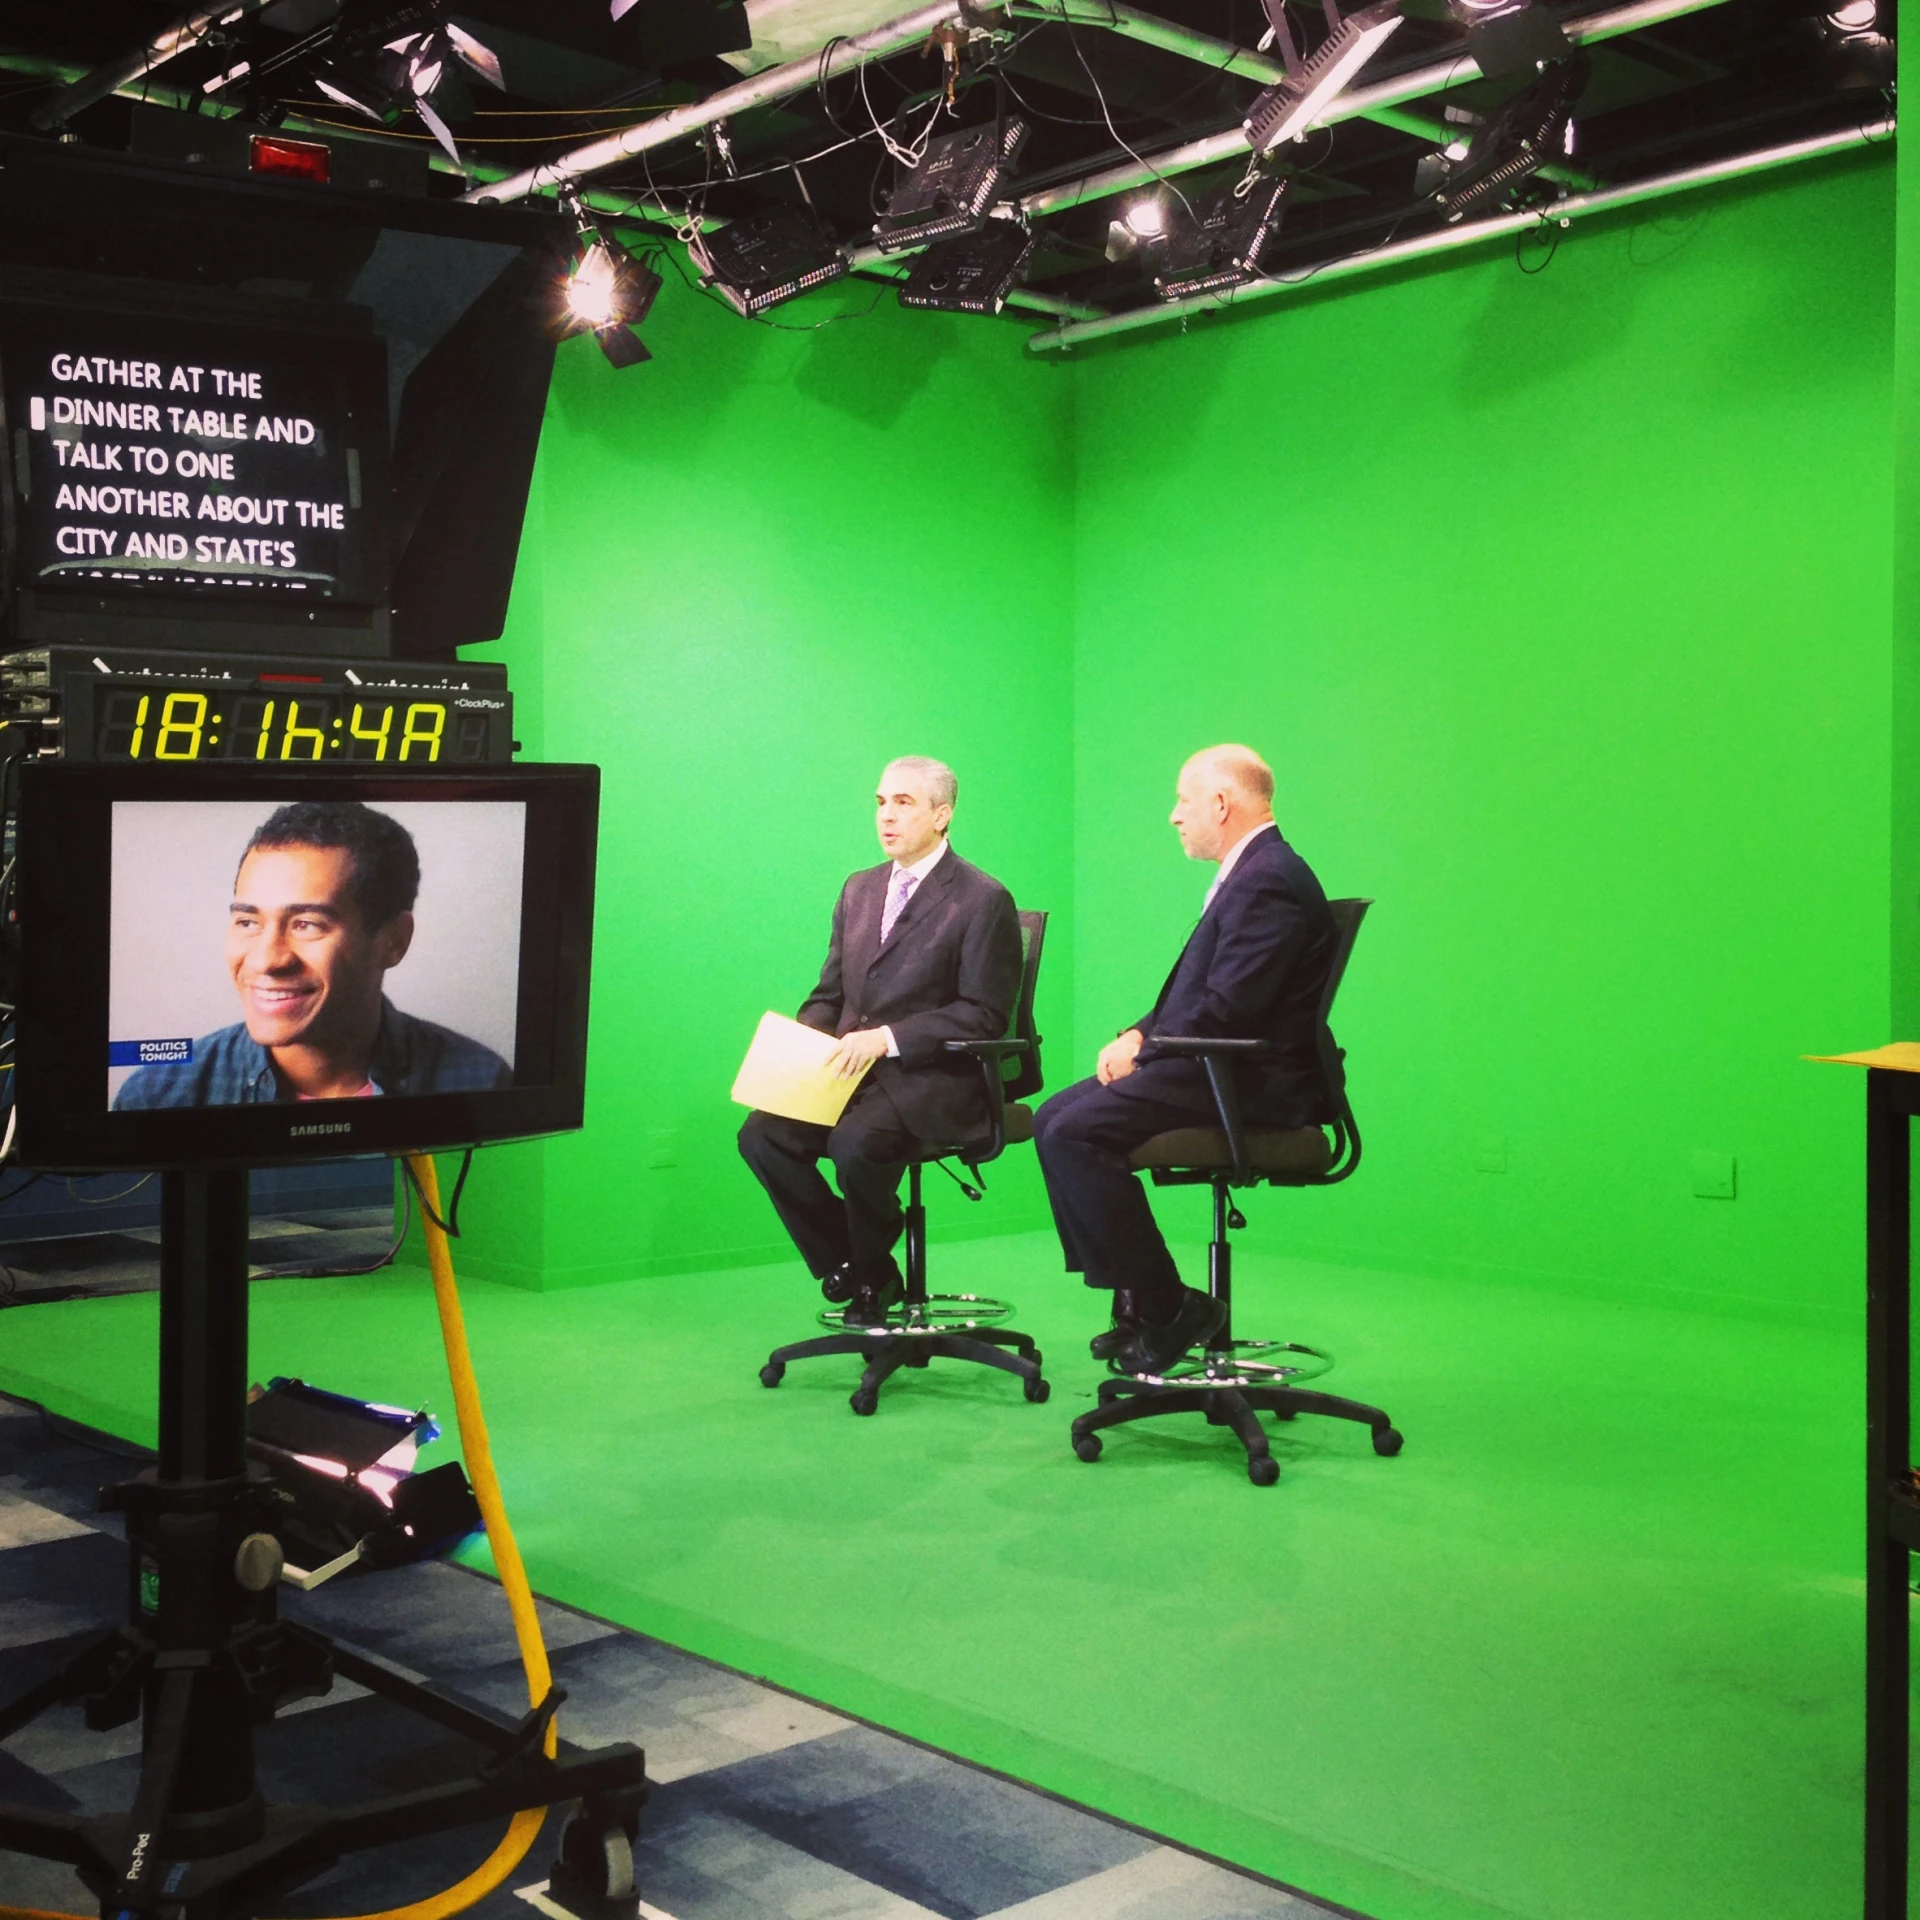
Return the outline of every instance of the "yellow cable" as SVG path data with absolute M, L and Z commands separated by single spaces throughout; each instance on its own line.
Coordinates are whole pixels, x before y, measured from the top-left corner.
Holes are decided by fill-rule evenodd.
M 527 1679 L 530 1705 L 537 1707 L 551 1688 L 551 1670 L 524 1568 L 505 1510 L 475 1379 L 447 1238 L 434 1219 L 441 1205 L 435 1164 L 429 1155 L 413 1155 L 407 1161 L 427 1206 L 422 1211 L 430 1266 L 454 1396 L 456 1418 L 466 1462 L 511 1615 Z M 499 1886 L 526 1857 L 544 1821 L 546 1808 L 518 1811 L 492 1855 L 460 1882 L 427 1899 L 352 1920 L 444 1920 L 475 1904 Z M 84 1916 L 0 1905 L 0 1920 L 85 1920 Z M 550 1759 L 557 1753 L 557 1730 L 550 1719 L 543 1748 Z

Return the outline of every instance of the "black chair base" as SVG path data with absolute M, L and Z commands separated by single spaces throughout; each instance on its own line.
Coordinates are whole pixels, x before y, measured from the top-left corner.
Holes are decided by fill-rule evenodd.
M 790 1361 L 842 1354 L 861 1355 L 867 1362 L 860 1382 L 848 1401 L 855 1414 L 870 1415 L 876 1410 L 881 1385 L 903 1367 L 925 1368 L 932 1357 L 943 1357 L 990 1366 L 1021 1377 L 1026 1400 L 1042 1404 L 1050 1397 L 1050 1384 L 1041 1376 L 1042 1355 L 1030 1336 L 1011 1329 L 977 1328 L 967 1333 L 903 1331 L 893 1327 L 877 1327 L 864 1332 L 847 1331 L 802 1341 L 774 1350 L 759 1374 L 764 1387 L 778 1387 Z
M 1321 1414 L 1369 1426 L 1375 1454 L 1391 1456 L 1400 1452 L 1404 1440 L 1383 1409 L 1310 1389 L 1237 1383 L 1212 1386 L 1115 1376 L 1100 1385 L 1097 1408 L 1074 1419 L 1071 1431 L 1075 1453 L 1085 1462 L 1099 1459 L 1102 1449 L 1100 1430 L 1138 1420 L 1182 1413 L 1202 1413 L 1211 1424 L 1230 1426 L 1245 1446 L 1248 1476 L 1255 1485 L 1269 1486 L 1278 1481 L 1280 1470 L 1258 1416 L 1264 1411 L 1289 1420 L 1301 1413 Z

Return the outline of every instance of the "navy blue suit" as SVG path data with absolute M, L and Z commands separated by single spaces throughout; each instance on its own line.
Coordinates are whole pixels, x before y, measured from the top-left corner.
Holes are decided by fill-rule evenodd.
M 1202 1063 L 1155 1052 L 1155 1034 L 1256 1038 L 1269 1042 L 1270 1054 L 1235 1067 L 1243 1113 L 1250 1123 L 1284 1127 L 1311 1125 L 1333 1117 L 1315 1048 L 1318 1013 L 1335 947 L 1337 934 L 1324 892 L 1308 865 L 1273 828 L 1262 828 L 1249 840 L 1195 927 L 1149 1014 L 1133 1024 L 1145 1036 L 1132 1073 L 1105 1087 L 1092 1078 L 1071 1085 L 1042 1105 L 1035 1119 L 1035 1142 L 1069 1271 L 1081 1272 L 1090 1286 L 1161 1291 L 1178 1277 L 1140 1180 L 1127 1166 L 1132 1149 L 1167 1128 L 1213 1123 L 1216 1111 Z

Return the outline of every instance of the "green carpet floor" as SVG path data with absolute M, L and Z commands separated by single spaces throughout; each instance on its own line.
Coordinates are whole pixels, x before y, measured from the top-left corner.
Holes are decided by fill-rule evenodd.
M 938 1247 L 939 1285 L 1011 1292 L 1049 1357 L 1052 1403 L 1029 1406 L 1011 1378 L 943 1363 L 891 1386 L 872 1420 L 849 1414 L 852 1361 L 809 1362 L 768 1393 L 755 1374 L 769 1344 L 805 1333 L 812 1309 L 798 1268 L 766 1267 L 537 1296 L 484 1284 L 466 1288 L 473 1342 L 511 1508 L 536 1586 L 547 1593 L 1387 1920 L 1750 1920 L 1849 1920 L 1857 1912 L 1861 1622 L 1859 1331 L 1335 1267 L 1240 1254 L 1241 1329 L 1315 1340 L 1340 1356 L 1331 1386 L 1387 1405 L 1408 1439 L 1399 1459 L 1376 1459 L 1361 1428 L 1304 1420 L 1278 1430 L 1279 1486 L 1251 1487 L 1231 1438 L 1196 1419 L 1114 1433 L 1097 1465 L 1073 1458 L 1066 1423 L 1092 1401 L 1090 1295 L 1061 1279 L 1049 1240 L 1033 1235 Z M 450 1412 L 425 1278 L 402 1272 L 366 1280 L 262 1282 L 254 1290 L 253 1369 Z M 32 1306 L 0 1314 L 0 1388 L 134 1438 L 153 1436 L 154 1296 Z

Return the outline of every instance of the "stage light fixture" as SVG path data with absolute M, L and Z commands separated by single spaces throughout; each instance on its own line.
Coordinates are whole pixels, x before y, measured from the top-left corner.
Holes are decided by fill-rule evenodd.
M 1467 48 L 1487 78 L 1534 72 L 1545 64 L 1567 58 L 1572 47 L 1557 18 L 1543 6 L 1533 4 L 1533 0 L 1446 0 L 1447 11 L 1466 32 Z
M 581 250 L 562 285 L 562 331 L 591 333 L 609 362 L 617 368 L 642 363 L 652 358 L 635 329 L 646 319 L 663 284 L 660 274 L 606 234 L 586 207 L 575 187 L 562 192 L 562 205 L 574 221 Z
M 949 239 L 929 248 L 916 261 L 898 296 L 901 306 L 972 313 L 999 314 L 1035 244 L 1032 235 L 1014 221 L 992 221 L 982 231 Z
M 463 174 L 465 167 L 451 131 L 433 104 L 434 96 L 457 65 L 502 91 L 506 85 L 499 60 L 489 47 L 451 21 L 438 20 L 423 30 L 403 34 L 383 45 L 367 71 L 339 60 L 319 61 L 310 72 L 315 85 L 331 100 L 382 125 L 391 125 L 410 107 Z
M 1879 38 L 1879 12 L 1877 0 L 1847 0 L 1844 4 L 1827 12 L 1824 17 L 1826 26 L 1839 39 Z
M 1503 196 L 1563 152 L 1573 109 L 1590 76 L 1591 61 L 1578 51 L 1569 59 L 1548 64 L 1532 82 L 1511 96 L 1474 132 L 1464 156 L 1449 164 L 1443 183 L 1431 197 L 1450 224 Z
M 749 317 L 811 289 L 845 276 L 849 269 L 845 255 L 809 209 L 784 208 L 746 218 L 695 238 L 690 248 L 706 280 L 741 314 Z
M 1288 77 L 1263 91 L 1253 102 L 1243 126 L 1253 153 L 1264 158 L 1308 130 L 1319 114 L 1358 73 L 1402 22 L 1398 0 L 1379 0 L 1342 17 L 1334 0 L 1322 0 L 1329 32 L 1311 55 L 1305 55 L 1288 19 L 1283 0 L 1261 0 L 1271 26 L 1261 45 L 1273 44 L 1279 51 Z
M 992 123 L 956 129 L 929 141 L 919 159 L 890 195 L 887 210 L 873 228 L 876 242 L 883 251 L 895 251 L 974 231 L 986 220 L 1003 175 L 1026 139 L 1027 127 L 1019 118 L 1004 118 Z
M 251 1395 L 247 1418 L 249 1456 L 272 1480 L 282 1499 L 275 1535 L 309 1565 L 288 1564 L 287 1576 L 295 1586 L 311 1587 L 357 1564 L 392 1566 L 438 1553 L 481 1527 L 480 1511 L 458 1461 L 416 1474 L 414 1467 L 419 1449 L 440 1436 L 438 1426 L 428 1414 L 357 1400 L 281 1376 Z
M 1254 174 L 1174 213 L 1153 286 L 1163 300 L 1216 291 L 1257 279 L 1261 254 L 1278 228 L 1292 176 Z
M 1122 216 L 1127 230 L 1136 241 L 1150 241 L 1162 238 L 1167 230 L 1167 212 L 1165 204 L 1158 195 L 1148 195 L 1135 200 L 1128 205 Z

